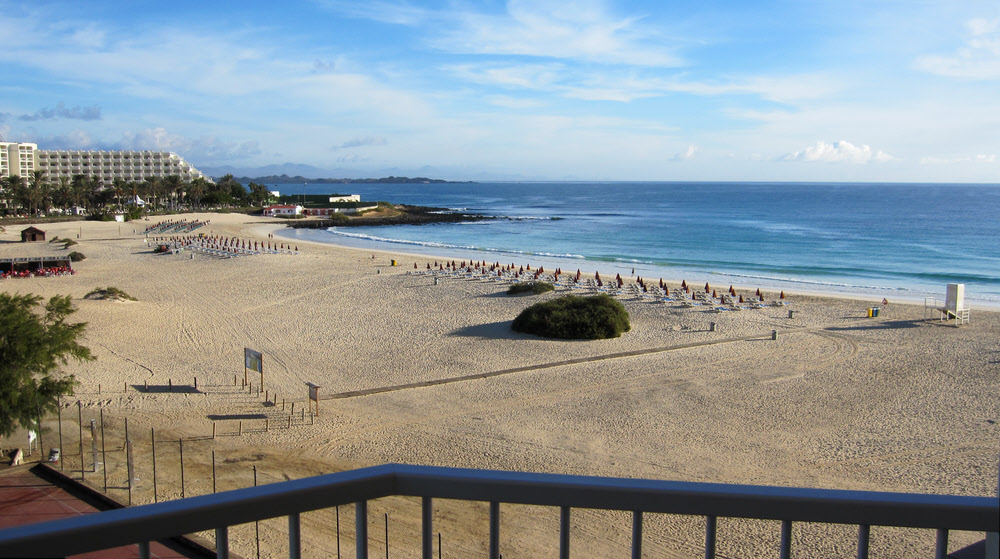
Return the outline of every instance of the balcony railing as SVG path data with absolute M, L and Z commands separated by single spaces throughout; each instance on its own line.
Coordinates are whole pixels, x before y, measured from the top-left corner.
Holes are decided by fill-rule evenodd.
M 149 542 L 173 536 L 207 530 L 215 530 L 218 558 L 228 557 L 228 527 L 275 517 L 288 517 L 289 557 L 301 557 L 300 516 L 304 512 L 355 503 L 357 557 L 368 557 L 368 501 L 389 496 L 422 497 L 421 549 L 424 559 L 433 557 L 433 498 L 489 502 L 489 558 L 500 557 L 500 503 L 560 507 L 560 558 L 569 558 L 571 508 L 632 511 L 632 558 L 641 557 L 643 512 L 705 516 L 705 558 L 715 558 L 717 518 L 747 518 L 781 520 L 780 558 L 790 558 L 793 522 L 807 522 L 858 525 L 857 557 L 867 557 L 871 526 L 909 527 L 936 530 L 935 557 L 946 558 L 949 530 L 987 532 L 987 556 L 995 555 L 1000 512 L 997 498 L 736 485 L 505 472 L 392 464 L 124 509 L 1 530 L 0 551 L 4 556 L 42 557 L 71 555 L 139 543 L 141 557 L 149 557 Z

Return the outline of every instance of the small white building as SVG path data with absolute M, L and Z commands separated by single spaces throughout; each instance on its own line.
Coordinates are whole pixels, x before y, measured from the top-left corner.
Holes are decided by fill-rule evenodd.
M 301 215 L 303 211 L 303 207 L 299 205 L 273 205 L 263 209 L 263 215 L 271 217 L 280 216 L 294 216 Z

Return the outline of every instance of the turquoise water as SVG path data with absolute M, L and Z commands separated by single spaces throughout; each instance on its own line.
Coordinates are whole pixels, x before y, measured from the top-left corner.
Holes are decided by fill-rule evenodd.
M 928 295 L 943 296 L 946 283 L 964 283 L 970 303 L 1000 307 L 1000 185 L 771 183 L 609 183 L 494 183 L 423 185 L 274 185 L 282 194 L 357 193 L 364 199 L 433 206 L 503 217 L 499 220 L 471 223 L 281 231 L 281 236 L 321 241 L 347 246 L 510 263 L 556 266 L 572 270 L 636 273 L 649 278 L 720 282 L 755 287 L 918 300 Z

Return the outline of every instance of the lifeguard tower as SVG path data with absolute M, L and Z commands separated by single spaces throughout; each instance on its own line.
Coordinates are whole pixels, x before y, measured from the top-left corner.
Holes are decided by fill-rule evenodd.
M 947 284 L 946 300 L 942 303 L 938 298 L 930 297 L 925 298 L 925 307 L 924 320 L 934 317 L 935 313 L 940 313 L 938 316 L 939 320 L 946 321 L 954 320 L 956 326 L 970 323 L 969 313 L 970 309 L 964 305 L 964 284 Z

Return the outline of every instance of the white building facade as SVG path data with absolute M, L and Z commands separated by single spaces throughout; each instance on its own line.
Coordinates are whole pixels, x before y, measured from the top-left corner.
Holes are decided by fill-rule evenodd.
M 37 145 L 32 143 L 24 143 L 0 142 L 0 178 L 17 175 L 25 179 L 30 179 L 33 171 L 37 169 Z
M 104 184 L 110 184 L 117 179 L 128 181 L 140 181 L 150 178 L 160 178 L 176 175 L 189 184 L 195 178 L 211 179 L 173 152 L 151 151 L 38 150 L 35 143 L 0 143 L 0 152 L 5 154 L 0 161 L 0 177 L 18 175 L 28 179 L 34 170 L 44 170 L 46 179 L 53 182 L 63 177 L 71 178 L 75 175 L 87 175 Z

